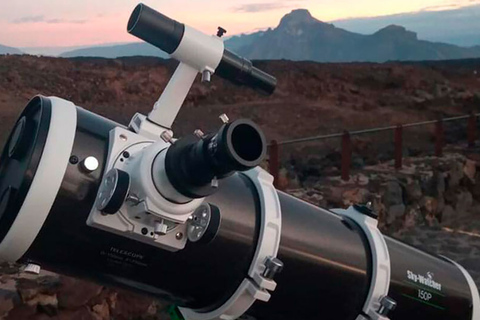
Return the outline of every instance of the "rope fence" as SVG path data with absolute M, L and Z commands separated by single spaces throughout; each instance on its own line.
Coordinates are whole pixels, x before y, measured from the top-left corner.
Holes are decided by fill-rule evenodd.
M 352 163 L 352 136 L 356 136 L 366 134 L 370 134 L 388 131 L 394 131 L 394 157 L 395 169 L 401 169 L 403 165 L 403 145 L 404 129 L 408 128 L 425 126 L 430 125 L 435 125 L 435 156 L 440 157 L 443 153 L 443 149 L 445 145 L 445 135 L 444 124 L 447 122 L 468 120 L 466 132 L 469 147 L 474 146 L 477 138 L 477 118 L 480 117 L 480 113 L 472 114 L 419 122 L 410 123 L 393 126 L 380 127 L 374 128 L 336 133 L 281 141 L 272 140 L 269 146 L 269 172 L 273 175 L 275 187 L 279 188 L 278 184 L 280 171 L 280 147 L 288 145 L 338 138 L 341 138 L 341 174 L 342 180 L 347 181 L 350 179 L 350 171 Z

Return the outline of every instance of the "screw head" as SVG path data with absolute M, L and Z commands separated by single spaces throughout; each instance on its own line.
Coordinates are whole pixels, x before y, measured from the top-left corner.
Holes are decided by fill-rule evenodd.
M 390 311 L 394 311 L 395 310 L 397 305 L 396 301 L 391 298 L 387 296 L 385 296 L 380 300 L 381 307 L 379 311 L 380 315 L 387 315 Z
M 279 273 L 283 270 L 284 266 L 283 262 L 279 259 L 274 257 L 268 257 L 266 261 L 265 262 L 265 266 L 266 268 L 263 274 L 263 277 L 267 279 L 273 279 L 275 275 Z
M 78 163 L 79 162 L 79 158 L 77 156 L 73 155 L 69 158 L 69 162 L 74 165 Z
M 221 121 L 225 124 L 227 124 L 229 121 L 229 119 L 227 115 L 225 114 L 221 114 L 219 117 Z
M 176 239 L 179 240 L 183 239 L 183 233 L 179 232 L 177 233 L 176 234 Z

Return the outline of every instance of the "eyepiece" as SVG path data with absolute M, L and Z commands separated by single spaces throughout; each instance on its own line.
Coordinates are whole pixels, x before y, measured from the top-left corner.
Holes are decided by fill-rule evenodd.
M 263 132 L 252 120 L 240 119 L 222 126 L 218 132 L 207 136 L 202 139 L 192 136 L 178 140 L 167 152 L 165 160 L 165 170 L 170 181 L 176 190 L 185 196 L 192 198 L 202 198 L 214 193 L 218 187 L 211 181 L 216 179 L 220 180 L 238 171 L 246 171 L 259 165 L 266 155 L 266 142 Z
M 131 34 L 145 41 L 170 54 L 176 50 L 180 43 L 183 37 L 185 29 L 184 25 L 158 12 L 143 4 L 139 4 L 134 10 L 129 20 L 127 27 L 127 31 Z

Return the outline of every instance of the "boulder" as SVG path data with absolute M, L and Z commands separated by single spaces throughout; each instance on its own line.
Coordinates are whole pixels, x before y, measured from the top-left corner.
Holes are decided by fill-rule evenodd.
M 384 198 L 385 204 L 388 208 L 389 207 L 402 204 L 403 206 L 403 191 L 401 186 L 399 182 L 395 180 L 392 180 L 386 183 Z
M 394 204 L 396 205 L 391 205 L 388 209 L 386 213 L 386 221 L 387 225 L 390 225 L 399 220 L 403 219 L 406 210 L 406 206 L 403 204 Z
M 354 188 L 356 189 L 347 190 L 343 192 L 342 197 L 344 206 L 349 206 L 355 204 L 365 204 L 367 201 L 370 194 L 370 193 L 367 189 L 359 188 Z
M 448 205 L 446 205 L 443 210 L 441 214 L 441 221 L 443 225 L 448 224 L 455 220 L 457 217 L 457 213 L 452 206 Z
M 61 285 L 58 291 L 58 301 L 59 307 L 67 309 L 75 309 L 80 307 L 86 304 L 93 298 L 100 294 L 103 288 L 103 287 L 88 281 L 62 276 L 61 279 Z
M 471 193 L 465 190 L 464 190 L 457 192 L 456 197 L 455 210 L 461 215 L 463 215 L 467 213 L 471 208 L 473 204 L 473 197 Z
M 405 187 L 405 191 L 406 199 L 408 203 L 413 203 L 420 200 L 423 196 L 423 192 L 419 182 L 417 181 L 419 180 L 414 180 Z
M 467 158 L 464 166 L 463 171 L 466 177 L 470 179 L 470 181 L 475 182 L 476 170 L 476 162 L 472 160 L 468 159 Z

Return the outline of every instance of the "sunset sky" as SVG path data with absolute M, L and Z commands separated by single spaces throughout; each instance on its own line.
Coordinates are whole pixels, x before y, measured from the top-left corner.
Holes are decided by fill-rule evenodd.
M 219 25 L 227 29 L 230 35 L 253 31 L 258 28 L 275 27 L 283 15 L 297 8 L 307 8 L 318 20 L 329 21 L 361 17 L 371 17 L 409 12 L 432 11 L 452 9 L 478 4 L 480 0 L 319 0 L 288 0 L 278 1 L 230 0 L 226 1 L 200 0 L 143 0 L 146 4 L 175 19 L 196 27 L 207 33 L 214 33 Z M 125 32 L 127 19 L 139 0 L 0 0 L 0 44 L 17 47 L 73 46 L 137 41 Z

